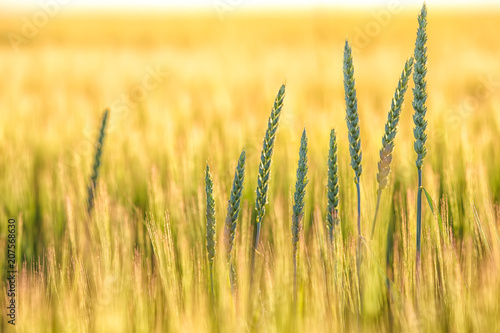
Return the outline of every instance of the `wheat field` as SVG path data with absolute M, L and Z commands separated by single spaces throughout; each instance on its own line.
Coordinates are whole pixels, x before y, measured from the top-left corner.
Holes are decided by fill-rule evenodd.
M 388 186 L 382 193 L 374 237 L 369 239 L 377 198 L 377 166 L 384 126 L 398 80 L 406 60 L 414 53 L 418 8 L 405 9 L 380 21 L 372 10 L 330 10 L 249 12 L 234 10 L 219 17 L 216 12 L 182 13 L 60 13 L 13 48 L 12 32 L 22 35 L 23 19 L 33 13 L 0 14 L 0 252 L 7 254 L 7 220 L 16 219 L 17 303 L 16 332 L 372 332 L 500 332 L 500 102 L 500 11 L 446 11 L 428 6 L 427 145 L 423 185 L 432 200 L 423 202 L 421 273 L 416 275 L 415 252 L 417 177 L 413 133 L 411 80 L 401 112 Z M 356 251 L 357 229 L 356 187 L 350 163 L 342 66 L 345 39 L 352 43 L 363 155 L 363 173 L 360 179 L 363 259 L 357 274 Z M 253 253 L 257 177 L 263 140 L 275 96 L 284 82 L 286 92 L 272 160 L 268 199 L 257 252 Z M 224 223 L 235 169 L 242 149 L 246 152 L 245 177 L 233 251 L 236 286 L 232 292 L 224 239 Z M 292 236 L 292 209 L 302 130 L 307 129 L 308 168 L 303 225 L 298 243 L 295 297 Z M 329 247 L 326 227 L 329 138 L 332 127 L 337 134 L 340 225 L 335 231 L 334 247 Z M 205 171 L 208 162 L 213 182 L 216 228 L 213 293 L 206 247 L 206 218 Z M 87 194 L 104 109 L 109 110 L 93 210 L 88 215 Z M 0 332 L 14 331 L 7 315 L 9 281 L 2 279 Z M 7 274 L 7 256 L 0 255 L 1 275 Z

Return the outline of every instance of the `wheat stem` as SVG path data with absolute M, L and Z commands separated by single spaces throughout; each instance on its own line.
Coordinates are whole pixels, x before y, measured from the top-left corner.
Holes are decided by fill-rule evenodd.
M 358 235 L 357 240 L 357 253 L 356 257 L 357 266 L 358 284 L 360 296 L 360 300 L 362 301 L 362 294 L 360 277 L 361 259 L 361 215 L 360 192 L 360 176 L 362 173 L 362 166 L 361 164 L 362 158 L 359 121 L 354 74 L 354 69 L 352 61 L 352 51 L 347 41 L 346 40 L 344 51 L 343 71 L 344 77 L 344 84 L 346 108 L 346 121 L 348 129 L 349 148 L 351 159 L 351 166 L 355 172 L 355 176 L 354 180 L 356 185 L 357 195 L 357 231 Z M 358 315 L 361 311 L 362 305 L 360 304 Z
M 427 122 L 425 119 L 427 108 L 425 104 L 427 99 L 427 93 L 425 76 L 427 72 L 427 63 L 426 46 L 427 36 L 426 32 L 427 18 L 427 11 L 425 2 L 418 17 L 419 28 L 418 28 L 414 54 L 415 60 L 415 67 L 413 75 L 414 84 L 413 95 L 413 105 L 414 111 L 413 120 L 415 125 L 414 130 L 414 138 L 415 136 L 414 148 L 417 155 L 416 164 L 418 172 L 417 214 L 416 263 L 416 268 L 417 280 L 420 269 L 421 233 L 421 213 L 422 193 L 421 189 L 422 183 L 422 170 L 423 161 L 426 155 L 426 149 L 425 145 L 427 137 L 425 133 Z

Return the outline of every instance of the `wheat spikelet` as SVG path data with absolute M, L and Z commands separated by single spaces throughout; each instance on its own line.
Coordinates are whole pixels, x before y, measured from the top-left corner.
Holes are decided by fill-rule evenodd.
M 327 196 L 327 227 L 329 234 L 329 239 L 331 243 L 333 240 L 333 232 L 336 226 L 340 222 L 339 211 L 339 191 L 338 174 L 337 151 L 336 131 L 333 128 L 330 133 L 330 138 L 328 160 L 328 173 Z
M 205 175 L 205 180 L 206 188 L 205 186 L 206 196 L 206 232 L 207 230 L 206 239 L 206 245 L 208 257 L 209 264 L 212 294 L 214 294 L 213 273 L 214 259 L 215 255 L 216 235 L 215 203 L 213 193 L 213 182 L 210 173 L 210 169 L 207 163 Z
M 225 222 L 225 238 L 227 249 L 228 262 L 230 265 L 230 279 L 232 290 L 234 289 L 236 281 L 236 275 L 232 259 L 232 251 L 236 232 L 237 220 L 240 209 L 240 202 L 243 188 L 246 154 L 244 150 L 243 150 L 240 155 L 235 172 L 230 198 L 228 202 L 227 214 Z
M 92 170 L 92 174 L 89 186 L 88 187 L 87 212 L 90 216 L 90 214 L 94 205 L 94 200 L 98 177 L 100 164 L 101 164 L 101 157 L 102 153 L 105 134 L 106 126 L 107 124 L 109 111 L 105 110 L 102 118 L 100 131 L 99 136 L 96 147 L 96 151 Z
M 294 293 L 296 296 L 297 264 L 297 255 L 299 238 L 304 211 L 304 204 L 305 188 L 308 182 L 307 177 L 308 166 L 307 153 L 307 139 L 306 130 L 304 129 L 301 139 L 301 142 L 299 152 L 299 158 L 298 167 L 296 173 L 296 180 L 293 211 L 292 222 L 292 238 L 293 252 L 294 274 Z
M 396 135 L 405 93 L 406 93 L 409 77 L 411 75 L 413 64 L 413 59 L 412 57 L 406 61 L 406 62 L 391 103 L 391 107 L 389 112 L 387 121 L 385 125 L 385 131 L 382 140 L 382 147 L 379 153 L 380 157 L 380 161 L 378 163 L 378 168 L 377 181 L 379 185 L 377 193 L 377 202 L 373 225 L 372 226 L 371 237 L 373 237 L 380 200 L 382 190 L 387 187 L 391 170 L 390 166 L 392 161 L 392 155 L 395 143 L 394 142 Z
M 360 136 L 359 119 L 357 107 L 357 101 L 354 74 L 354 68 L 352 62 L 352 51 L 347 41 L 346 40 L 344 51 L 344 60 L 343 65 L 344 83 L 346 110 L 346 119 L 348 130 L 348 137 L 350 146 L 349 148 L 351 159 L 351 165 L 355 173 L 355 179 L 356 185 L 359 181 L 360 176 L 362 173 L 362 167 L 361 163 L 362 159 L 361 144 Z
M 394 96 L 391 103 L 391 107 L 389 112 L 387 121 L 385 125 L 385 131 L 382 140 L 382 147 L 379 154 L 380 156 L 380 160 L 378 164 L 378 168 L 377 181 L 379 185 L 379 191 L 380 191 L 386 188 L 388 184 L 388 180 L 390 172 L 390 166 L 392 159 L 392 153 L 395 145 L 394 142 L 397 132 L 400 115 L 409 78 L 411 74 L 413 65 L 413 58 L 411 57 L 405 64 L 405 66 L 398 83 Z
M 426 45 L 427 37 L 426 31 L 427 21 L 427 11 L 425 2 L 418 17 L 419 28 L 418 26 L 417 36 L 414 53 L 415 65 L 413 76 L 414 85 L 413 92 L 413 108 L 415 112 L 413 116 L 413 120 L 415 125 L 414 130 L 414 135 L 415 139 L 414 148 L 417 154 L 416 167 L 420 170 L 427 152 L 425 146 L 427 136 L 425 132 L 427 126 L 427 122 L 425 119 L 427 108 L 425 104 L 427 99 L 427 85 L 425 77 L 427 72 L 427 49 Z
M 257 213 L 256 220 L 256 229 L 254 247 L 256 250 L 258 245 L 261 225 L 261 223 L 265 213 L 265 206 L 267 202 L 268 189 L 271 171 L 270 169 L 271 165 L 275 140 L 284 99 L 285 91 L 285 84 L 283 84 L 280 89 L 275 99 L 274 104 L 268 123 L 268 127 L 264 139 L 259 168 L 258 181 L 256 192 L 256 209 Z

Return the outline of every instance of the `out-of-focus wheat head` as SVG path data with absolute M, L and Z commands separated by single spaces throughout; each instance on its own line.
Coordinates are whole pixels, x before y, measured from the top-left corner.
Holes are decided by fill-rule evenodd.
M 332 129 L 330 133 L 328 160 L 327 162 L 328 166 L 327 200 L 327 226 L 330 242 L 333 241 L 335 226 L 340 223 L 339 204 L 339 181 L 338 177 L 337 146 L 337 142 L 335 129 Z
M 240 210 L 240 205 L 245 173 L 246 152 L 243 150 L 240 155 L 237 166 L 235 171 L 233 183 L 229 201 L 228 202 L 227 214 L 225 222 L 225 240 L 227 248 L 227 259 L 230 266 L 230 276 L 232 289 L 234 288 L 236 280 L 236 274 L 232 260 L 232 256 L 235 236 L 236 234 L 237 221 Z

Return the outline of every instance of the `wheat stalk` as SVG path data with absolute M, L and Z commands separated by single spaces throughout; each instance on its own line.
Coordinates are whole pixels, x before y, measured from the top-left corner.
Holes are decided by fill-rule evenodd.
M 422 195 L 422 165 L 427 152 L 425 146 L 427 136 L 425 132 L 427 125 L 425 118 L 427 108 L 425 104 L 427 99 L 427 86 L 425 77 L 427 72 L 427 63 L 426 46 L 427 36 L 426 32 L 427 20 L 427 10 L 425 2 L 418 17 L 418 24 L 419 24 L 415 46 L 414 55 L 415 61 L 413 77 L 414 84 L 413 93 L 413 106 L 414 112 L 413 119 L 415 127 L 413 132 L 415 137 L 414 148 L 417 155 L 416 164 L 418 172 L 417 216 L 416 245 L 416 264 L 417 268 L 416 273 L 418 275 L 420 264 L 421 240 L 421 217 Z
M 362 159 L 359 121 L 354 74 L 354 68 L 352 62 L 352 51 L 347 41 L 346 40 L 344 51 L 343 74 L 344 72 L 344 84 L 346 108 L 346 120 L 348 131 L 349 148 L 351 159 L 351 166 L 355 172 L 355 176 L 354 180 L 357 188 L 358 200 L 358 219 L 357 223 L 358 231 L 358 238 L 361 237 L 360 214 L 360 193 L 359 180 L 362 173 L 362 167 L 361 163 Z
M 299 158 L 298 167 L 296 173 L 296 180 L 293 211 L 292 222 L 292 238 L 293 254 L 294 276 L 294 294 L 295 300 L 297 293 L 297 257 L 299 237 L 304 213 L 304 204 L 305 188 L 308 182 L 307 177 L 308 166 L 307 165 L 308 161 L 307 156 L 307 139 L 306 130 L 304 129 L 301 139 L 301 142 L 299 152 Z
M 213 182 L 210 173 L 210 169 L 207 163 L 205 175 L 206 193 L 206 232 L 207 230 L 206 239 L 206 245 L 208 257 L 210 274 L 211 285 L 212 293 L 212 297 L 214 295 L 213 270 L 215 253 L 216 237 L 216 230 L 215 207 L 215 203 L 213 193 Z
M 106 128 L 107 124 L 109 111 L 105 110 L 102 118 L 100 131 L 96 147 L 96 152 L 94 157 L 94 161 L 92 169 L 92 173 L 90 183 L 88 187 L 87 212 L 90 215 L 94 205 L 94 200 L 98 177 L 100 164 L 101 164 L 101 159 Z
M 382 190 L 387 187 L 391 170 L 390 166 L 392 161 L 392 154 L 394 149 L 395 143 L 394 143 L 397 132 L 400 115 L 410 75 L 411 75 L 413 64 L 413 57 L 411 57 L 406 62 L 391 103 L 391 107 L 389 111 L 384 134 L 382 138 L 382 147 L 379 152 L 380 160 L 378 163 L 378 168 L 377 181 L 379 185 L 377 193 L 377 201 L 373 224 L 372 223 L 371 238 L 373 238 Z
M 230 198 L 228 202 L 227 214 L 225 222 L 225 238 L 227 249 L 227 259 L 230 266 L 230 277 L 231 289 L 233 292 L 236 285 L 236 274 L 233 263 L 232 252 L 236 231 L 238 217 L 240 209 L 240 202 L 243 188 L 245 167 L 246 154 L 244 150 L 243 150 L 240 155 L 235 172 Z
M 330 133 L 330 138 L 328 160 L 328 173 L 327 196 L 327 228 L 329 233 L 329 237 L 330 243 L 333 243 L 333 234 L 335 227 L 339 224 L 340 220 L 339 209 L 339 191 L 338 174 L 337 151 L 336 131 L 333 128 Z
M 362 167 L 361 163 L 362 159 L 359 121 L 354 74 L 354 69 L 352 61 L 352 52 L 347 40 L 346 40 L 344 51 L 343 71 L 344 77 L 344 84 L 346 108 L 346 120 L 348 131 L 349 148 L 351 159 L 351 166 L 355 172 L 355 176 L 354 180 L 356 185 L 357 195 L 357 210 L 358 214 L 357 219 L 357 230 L 358 234 L 357 241 L 357 250 L 356 255 L 357 269 L 358 285 L 360 292 L 360 300 L 362 300 L 361 284 L 360 280 L 361 256 L 361 214 L 360 191 L 360 186 L 359 182 L 362 171 Z M 358 315 L 359 316 L 362 307 L 360 304 Z
M 256 199 L 255 208 L 257 212 L 256 217 L 256 225 L 254 243 L 254 250 L 252 255 L 251 272 L 253 272 L 255 257 L 255 253 L 258 247 L 261 227 L 261 225 L 265 212 L 265 206 L 267 203 L 267 198 L 271 169 L 270 171 L 275 140 L 284 99 L 285 91 L 285 84 L 283 84 L 280 89 L 275 99 L 272 111 L 268 121 L 268 127 L 264 138 L 259 167 L 258 182 L 256 192 Z

